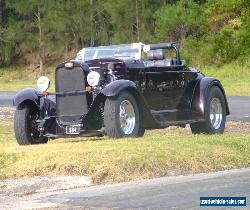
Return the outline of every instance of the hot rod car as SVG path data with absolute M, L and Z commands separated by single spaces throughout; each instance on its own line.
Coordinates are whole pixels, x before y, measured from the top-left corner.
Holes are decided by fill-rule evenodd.
M 83 48 L 77 55 L 75 59 L 64 62 L 57 66 L 55 72 L 55 93 L 47 92 L 51 81 L 45 76 L 40 77 L 37 82 L 38 88 L 34 89 L 30 88 L 22 90 L 16 94 L 13 102 L 16 107 L 14 122 L 14 129 L 17 142 L 21 145 L 46 143 L 49 138 L 88 136 L 101 136 L 105 134 L 112 138 L 133 137 L 138 137 L 144 134 L 145 129 L 163 128 L 172 125 L 184 126 L 189 123 L 193 133 L 220 134 L 224 132 L 226 117 L 230 113 L 224 89 L 219 80 L 211 77 L 206 77 L 198 70 L 187 66 L 184 60 L 181 60 L 179 50 L 174 43 L 145 44 L 141 43 L 128 44 Z M 169 57 L 172 52 L 173 57 Z

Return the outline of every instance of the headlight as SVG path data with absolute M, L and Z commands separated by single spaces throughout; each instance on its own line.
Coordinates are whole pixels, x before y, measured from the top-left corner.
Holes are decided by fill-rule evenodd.
M 95 71 L 91 71 L 88 75 L 87 77 L 87 81 L 90 86 L 97 86 L 99 83 L 100 79 L 100 75 L 99 73 Z
M 39 91 L 44 92 L 48 89 L 50 85 L 50 81 L 48 77 L 44 76 L 41 76 L 37 81 L 37 87 Z

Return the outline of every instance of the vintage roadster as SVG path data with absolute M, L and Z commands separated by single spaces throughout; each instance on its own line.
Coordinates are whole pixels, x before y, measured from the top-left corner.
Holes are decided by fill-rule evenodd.
M 30 88 L 22 90 L 16 94 L 13 102 L 16 107 L 14 122 L 14 129 L 17 142 L 21 145 L 46 143 L 49 138 L 89 136 L 101 136 L 105 134 L 112 138 L 133 137 L 138 137 L 144 134 L 145 129 L 163 128 L 172 125 L 184 126 L 189 123 L 193 133 L 220 134 L 224 132 L 226 117 L 230 113 L 225 93 L 221 84 L 217 79 L 210 77 L 205 77 L 199 70 L 186 66 L 185 61 L 181 60 L 179 50 L 174 43 L 145 44 L 140 43 L 82 48 L 74 60 L 67 61 L 58 65 L 55 71 L 55 93 L 47 92 L 51 81 L 45 76 L 40 77 L 37 82 L 38 88 L 34 89 Z M 173 57 L 169 57 L 172 52 Z

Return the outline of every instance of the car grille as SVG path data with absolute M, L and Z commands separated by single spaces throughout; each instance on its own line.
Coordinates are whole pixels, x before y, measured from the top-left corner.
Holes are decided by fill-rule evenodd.
M 88 109 L 87 104 L 86 94 L 80 91 L 85 91 L 85 75 L 83 69 L 80 67 L 75 67 L 71 69 L 63 68 L 65 67 L 56 69 L 56 92 L 61 93 L 56 95 L 56 110 L 57 116 L 61 123 L 66 124 L 78 124 L 81 120 L 82 116 L 86 114 Z M 72 94 L 75 90 L 77 92 Z M 71 94 L 67 93 L 71 92 Z

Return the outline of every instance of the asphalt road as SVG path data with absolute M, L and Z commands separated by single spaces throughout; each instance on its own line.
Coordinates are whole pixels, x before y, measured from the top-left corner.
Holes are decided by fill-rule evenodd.
M 44 208 L 61 209 L 186 209 L 200 209 L 199 203 L 200 197 L 213 196 L 222 196 L 247 197 L 247 206 L 241 209 L 250 209 L 249 203 L 250 193 L 250 168 L 220 172 L 182 176 L 158 178 L 149 180 L 137 181 L 125 183 L 109 185 L 95 186 L 78 189 L 48 193 L 44 193 L 12 198 L 8 197 L 0 197 L 0 204 L 3 208 L 7 207 L 13 209 L 21 209 L 36 208 L 40 207 Z M 228 209 L 228 207 L 220 207 L 219 209 Z M 218 209 L 214 207 L 210 207 L 207 209 Z M 232 209 L 240 209 L 235 207 Z
M 16 93 L 14 92 L 0 92 L 0 107 L 11 107 L 13 106 L 13 102 L 12 101 Z
M 227 117 L 228 122 L 229 121 L 237 121 L 250 122 L 250 96 L 230 96 L 228 97 L 227 97 L 231 114 Z M 13 97 L 15 96 L 15 92 L 0 92 L 0 107 L 9 107 L 13 106 L 12 103 Z

